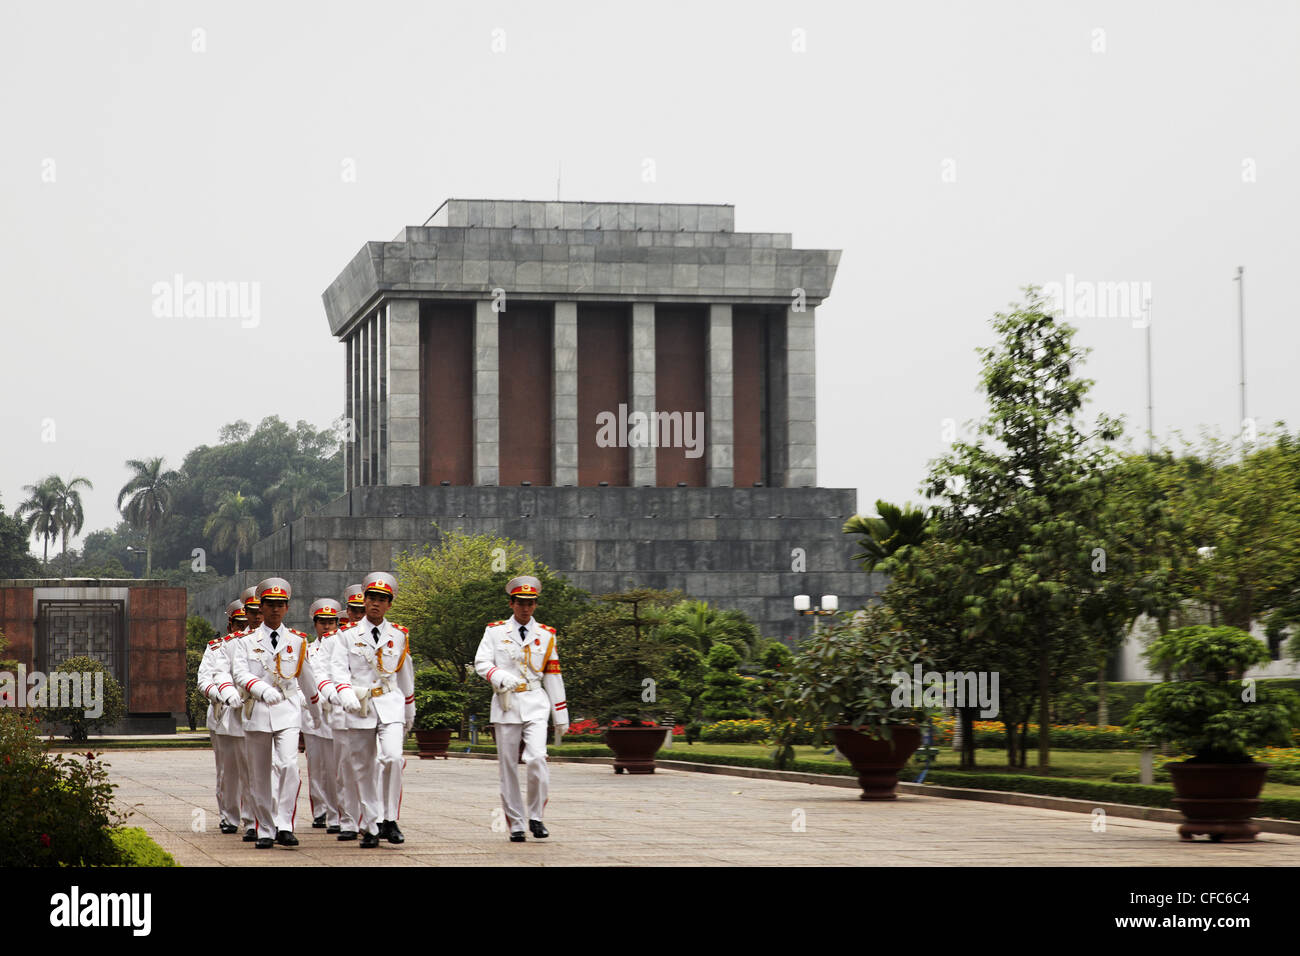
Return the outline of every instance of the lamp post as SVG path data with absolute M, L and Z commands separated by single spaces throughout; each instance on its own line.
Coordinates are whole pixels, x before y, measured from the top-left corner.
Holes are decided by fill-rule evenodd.
M 127 545 L 126 551 L 131 554 L 138 557 L 147 558 L 147 552 L 144 550 L 135 548 L 131 545 Z
M 815 608 L 811 607 L 810 595 L 803 594 L 794 596 L 793 603 L 795 612 L 802 616 L 814 615 L 813 626 L 814 637 L 818 632 L 818 617 L 834 614 L 838 611 L 838 597 L 834 595 L 823 595 L 821 599 L 821 605 Z

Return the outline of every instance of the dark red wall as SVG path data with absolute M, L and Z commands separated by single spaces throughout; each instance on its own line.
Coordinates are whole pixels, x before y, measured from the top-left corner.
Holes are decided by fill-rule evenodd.
M 19 661 L 29 668 L 34 666 L 34 640 L 35 630 L 33 589 L 29 587 L 0 587 L 0 627 L 10 645 L 8 649 L 0 653 L 0 657 Z
M 707 338 L 707 308 L 657 303 L 655 311 L 656 391 L 656 411 L 691 413 L 706 410 Z M 687 458 L 682 447 L 661 447 L 657 449 L 657 485 L 674 486 L 680 481 L 694 487 L 703 487 L 707 480 L 707 446 L 702 446 L 702 454 L 697 458 Z
M 128 631 L 129 685 L 128 713 L 180 713 L 185 711 L 186 679 L 186 590 L 182 588 L 148 588 L 137 587 L 129 589 Z
M 629 366 L 630 312 L 626 305 L 578 305 L 578 485 L 595 486 L 602 480 L 613 486 L 627 486 L 629 482 L 629 448 L 615 446 L 602 448 L 597 445 L 597 414 L 607 411 L 618 417 L 619 405 L 629 402 Z
M 509 301 L 507 311 L 499 313 L 500 406 L 499 485 L 516 485 L 526 480 L 535 485 L 550 485 L 552 473 L 552 346 L 553 308 L 550 304 Z
M 474 319 L 472 303 L 442 303 L 422 302 L 420 310 L 421 354 L 421 483 L 436 485 L 445 480 L 454 485 L 473 484 L 473 367 Z

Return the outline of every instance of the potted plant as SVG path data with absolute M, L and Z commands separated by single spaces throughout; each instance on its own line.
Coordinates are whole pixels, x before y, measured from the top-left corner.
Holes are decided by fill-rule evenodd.
M 675 645 L 656 634 L 656 626 L 673 602 L 672 593 L 643 588 L 603 595 L 599 603 L 571 626 L 571 640 L 580 647 L 599 637 L 599 654 L 584 660 L 585 670 L 583 709 L 604 727 L 603 740 L 614 753 L 614 772 L 639 774 L 655 772 L 654 755 L 664 743 L 666 733 L 656 720 L 681 711 L 681 701 L 676 691 L 675 673 L 668 664 Z
M 463 712 L 468 703 L 469 693 L 456 675 L 436 666 L 430 666 L 417 671 L 414 678 L 415 714 L 415 732 L 419 759 L 445 758 L 453 730 L 460 726 Z
M 814 727 L 813 745 L 821 745 L 827 732 L 858 774 L 862 800 L 896 800 L 897 774 L 921 743 L 921 726 L 928 716 L 912 686 L 915 665 L 928 666 L 926 641 L 907 634 L 883 607 L 877 606 L 850 613 L 842 613 L 804 642 L 786 670 L 789 676 L 777 693 L 774 718 L 777 764 L 784 767 L 793 757 L 792 742 L 803 726 Z
M 1128 727 L 1150 740 L 1171 743 L 1194 755 L 1189 760 L 1167 763 L 1175 791 L 1174 805 L 1187 819 L 1178 829 L 1183 840 L 1202 833 L 1215 842 L 1248 842 L 1254 840 L 1259 828 L 1250 821 L 1257 809 L 1268 766 L 1251 758 L 1248 749 L 1273 743 L 1288 744 L 1291 729 L 1300 719 L 1300 697 L 1289 691 L 1267 690 L 1241 678 L 1250 666 L 1271 660 L 1266 646 L 1245 631 L 1234 627 L 1199 625 L 1172 630 L 1154 640 L 1145 655 L 1154 667 L 1164 670 L 1176 679 L 1152 687 L 1130 714 Z

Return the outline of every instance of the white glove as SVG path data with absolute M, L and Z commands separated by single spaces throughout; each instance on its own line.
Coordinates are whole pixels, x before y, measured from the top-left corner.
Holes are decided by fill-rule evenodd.
M 268 685 L 264 691 L 261 700 L 268 705 L 275 705 L 282 702 L 284 698 L 280 691 L 273 686 Z
M 354 715 L 359 715 L 361 712 L 361 706 L 359 698 L 351 688 L 344 688 L 338 692 L 339 702 L 345 711 Z
M 221 701 L 228 706 L 233 707 L 239 706 L 242 702 L 242 698 L 237 690 L 232 687 L 221 692 Z
M 325 692 L 325 701 L 333 706 L 343 706 L 339 692 L 331 685 Z
M 517 687 L 524 683 L 523 679 L 517 675 L 505 672 L 502 672 L 500 676 L 500 682 L 497 689 L 501 692 L 507 692 L 515 690 Z
M 558 746 L 561 742 L 562 738 L 567 732 L 569 727 L 568 723 L 556 723 L 554 726 L 554 743 Z

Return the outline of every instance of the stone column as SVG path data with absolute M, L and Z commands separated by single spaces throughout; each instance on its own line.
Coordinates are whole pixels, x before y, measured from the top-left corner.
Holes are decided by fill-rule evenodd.
M 388 451 L 386 484 L 391 485 L 418 485 L 420 481 L 420 451 L 419 310 L 419 302 L 415 300 L 397 300 L 388 302 L 387 361 Z
M 479 485 L 497 485 L 499 481 L 499 330 L 497 313 L 492 310 L 492 299 L 475 301 L 473 426 L 474 430 L 474 484 Z
M 707 484 L 712 487 L 730 487 L 734 485 L 734 411 L 732 306 L 728 304 L 714 304 L 710 306 L 706 346 L 708 363 L 706 387 L 705 427 L 707 464 Z
M 578 336 L 576 302 L 556 302 L 554 306 L 553 351 L 552 367 L 553 375 L 553 466 L 552 485 L 557 486 L 578 485 L 578 427 L 577 378 Z
M 653 302 L 634 302 L 632 308 L 631 353 L 629 365 L 631 380 L 629 392 L 629 413 L 639 411 L 649 415 L 655 410 L 655 307 Z M 657 485 L 656 448 L 652 447 L 631 448 L 630 484 L 634 487 Z
M 810 306 L 803 311 L 787 310 L 786 356 L 787 360 L 787 446 L 788 454 L 785 487 L 816 486 L 815 343 L 815 309 Z

